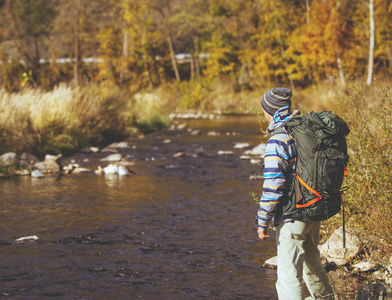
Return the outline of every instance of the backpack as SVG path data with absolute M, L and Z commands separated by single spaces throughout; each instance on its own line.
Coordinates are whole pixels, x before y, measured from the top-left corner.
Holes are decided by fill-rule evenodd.
M 296 172 L 291 181 L 287 186 L 285 193 L 280 205 L 280 213 L 286 218 L 295 219 L 305 221 L 318 221 L 325 220 L 337 214 L 341 208 L 341 197 L 342 193 L 341 189 L 344 177 L 347 175 L 347 165 L 349 158 L 347 151 L 346 137 L 350 131 L 346 123 L 338 116 L 327 111 L 320 112 L 311 112 L 307 114 L 294 116 L 290 121 L 284 125 L 286 132 L 295 138 L 297 147 L 297 157 Z

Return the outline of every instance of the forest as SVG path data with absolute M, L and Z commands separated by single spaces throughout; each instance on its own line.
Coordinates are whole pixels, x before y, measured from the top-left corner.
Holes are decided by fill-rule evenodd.
M 266 86 L 281 84 L 289 87 L 294 91 L 335 79 L 344 85 L 347 77 L 363 78 L 370 85 L 374 76 L 388 74 L 392 60 L 392 0 L 353 1 L 331 0 L 159 0 L 68 0 L 0 0 L 0 59 L 1 63 L 0 86 L 9 91 L 18 91 L 26 86 L 50 89 L 62 82 L 78 84 L 92 83 L 115 85 L 133 93 L 142 90 L 153 89 L 170 82 L 194 81 L 201 77 L 210 80 L 229 81 L 235 91 L 251 90 Z

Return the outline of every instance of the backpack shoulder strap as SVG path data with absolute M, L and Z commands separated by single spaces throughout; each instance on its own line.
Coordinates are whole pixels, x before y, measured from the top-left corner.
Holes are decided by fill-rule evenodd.
M 295 115 L 288 121 L 287 122 L 282 124 L 273 130 L 269 135 L 269 137 L 281 133 L 289 134 L 289 136 L 292 132 L 292 128 L 301 124 L 303 119 L 303 115 Z

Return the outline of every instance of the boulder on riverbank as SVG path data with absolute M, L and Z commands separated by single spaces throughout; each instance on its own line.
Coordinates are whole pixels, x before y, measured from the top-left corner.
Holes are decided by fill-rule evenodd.
M 0 166 L 6 166 L 4 167 L 15 165 L 19 163 L 18 157 L 17 157 L 16 153 L 12 152 L 8 152 L 0 156 Z
M 346 229 L 346 248 L 343 247 L 343 228 L 341 227 L 337 229 L 323 245 L 319 246 L 320 254 L 325 265 L 332 263 L 337 266 L 341 266 L 345 265 L 352 259 L 358 255 L 360 244 L 359 240 L 354 231 L 350 228 Z M 267 259 L 264 264 L 264 267 L 271 268 L 277 268 L 277 256 Z
M 62 154 L 54 155 L 49 155 L 48 153 L 45 157 L 44 163 L 46 166 L 50 171 L 50 172 L 57 173 L 61 171 L 62 170 L 62 166 L 61 162 Z
M 19 168 L 24 169 L 32 169 L 35 163 L 39 162 L 39 159 L 35 156 L 29 153 L 25 153 L 22 153 L 20 157 Z
M 346 247 L 344 247 L 343 242 L 343 227 L 341 227 L 336 230 L 324 244 L 319 247 L 320 254 L 326 258 L 328 262 L 333 262 L 338 266 L 342 266 L 346 264 L 351 260 L 358 254 L 360 247 L 360 242 L 358 237 L 352 229 L 346 227 L 345 234 Z

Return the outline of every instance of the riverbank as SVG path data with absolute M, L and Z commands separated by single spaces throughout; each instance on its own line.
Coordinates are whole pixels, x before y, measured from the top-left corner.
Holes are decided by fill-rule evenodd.
M 61 155 L 69 155 L 89 146 L 105 146 L 132 136 L 154 132 L 168 127 L 171 123 L 170 114 L 192 115 L 197 117 L 206 114 L 216 114 L 220 115 L 235 114 L 250 114 L 257 115 L 260 111 L 260 99 L 264 90 L 237 90 L 229 82 L 209 81 L 205 79 L 190 82 L 168 83 L 152 91 L 141 91 L 134 93 L 111 86 L 93 84 L 76 88 L 62 83 L 51 91 L 27 88 L 17 93 L 9 93 L 4 90 L 0 90 L 0 104 L 2 108 L 0 115 L 0 154 L 11 151 L 18 153 L 28 152 L 42 158 L 46 154 Z M 327 109 L 333 98 L 332 92 L 325 87 L 317 90 L 307 90 L 294 93 L 295 108 L 303 111 L 312 109 L 317 110 Z M 315 93 L 319 95 L 317 101 L 313 101 Z
M 235 93 L 228 88 L 212 89 L 201 84 L 200 89 L 189 86 L 168 86 L 164 89 L 129 96 L 116 89 L 96 89 L 92 87 L 86 87 L 75 90 L 67 86 L 61 86 L 51 92 L 44 92 L 37 90 L 28 90 L 19 94 L 2 94 L 0 99 L 3 109 L 1 113 L 2 130 L 0 143 L 2 152 L 9 148 L 19 154 L 29 149 L 41 159 L 46 154 L 57 154 L 62 153 L 66 156 L 87 147 L 97 147 L 102 148 L 113 143 L 169 127 L 173 121 L 168 117 L 170 113 L 174 113 L 173 117 L 200 117 L 207 121 L 212 116 L 231 113 L 252 114 L 257 118 L 261 92 L 253 91 Z M 342 117 L 348 124 L 351 130 L 347 140 L 350 155 L 349 174 L 346 184 L 351 187 L 344 194 L 347 226 L 353 228 L 360 238 L 362 246 L 359 260 L 364 258 L 376 265 L 376 269 L 389 271 L 390 261 L 392 254 L 392 222 L 389 211 L 392 188 L 389 171 L 391 167 L 392 153 L 391 139 L 392 105 L 390 83 L 378 83 L 372 89 L 358 83 L 348 83 L 347 88 L 341 91 L 326 87 L 295 93 L 293 99 L 295 108 L 305 112 L 312 110 L 331 109 Z M 337 269 L 336 285 L 342 284 L 342 289 L 346 289 L 345 280 L 353 281 L 353 285 L 365 282 L 362 277 L 372 280 L 365 272 L 359 276 L 352 276 L 343 269 Z M 327 223 L 331 231 L 341 226 L 341 219 L 333 218 Z M 344 267 L 349 269 L 355 260 Z
M 244 260 L 243 245 L 252 250 L 253 264 L 260 269 L 251 274 L 269 272 L 271 277 L 268 289 L 272 294 L 274 289 L 275 273 L 263 268 L 264 261 L 275 254 L 275 246 L 273 237 L 267 244 L 258 241 L 252 217 L 256 213 L 258 197 L 252 199 L 251 194 L 259 194 L 261 182 L 254 180 L 262 161 L 262 148 L 257 144 L 265 142 L 265 137 L 261 136 L 257 128 L 258 123 L 255 116 L 228 116 L 230 117 L 176 120 L 174 125 L 169 129 L 144 136 L 135 137 L 123 142 L 113 144 L 101 149 L 87 148 L 82 152 L 69 157 L 48 157 L 48 160 L 60 160 L 64 168 L 62 172 L 56 173 L 52 171 L 38 178 L 21 177 L 10 182 L 24 184 L 29 182 L 43 190 L 70 187 L 77 190 L 76 199 L 87 191 L 77 183 L 82 182 L 85 187 L 96 187 L 95 181 L 102 185 L 108 185 L 108 193 L 114 204 L 118 205 L 116 198 L 134 198 L 137 190 L 138 202 L 144 197 L 141 191 L 146 188 L 138 185 L 141 178 L 146 177 L 142 183 L 148 185 L 160 204 L 165 207 L 170 203 L 171 193 L 188 193 L 183 189 L 193 188 L 202 184 L 205 189 L 210 187 L 214 191 L 211 197 L 217 201 L 226 195 L 231 195 L 223 207 L 230 206 L 229 210 L 233 213 L 231 201 L 238 205 L 249 206 L 246 213 L 235 212 L 236 218 L 243 219 L 243 227 L 249 237 L 244 239 L 240 254 L 235 254 L 240 260 Z M 355 264 L 371 261 L 367 249 L 370 245 L 361 239 L 356 254 L 342 265 L 337 265 L 332 258 L 325 262 L 327 270 L 339 299 L 353 299 L 361 286 L 377 282 L 385 284 L 385 280 L 382 276 L 382 266 L 375 264 L 368 270 L 356 269 Z M 21 228 L 18 233 L 35 234 L 41 238 L 37 247 L 51 245 L 56 238 L 57 243 L 76 243 L 85 241 L 97 246 L 104 237 L 109 245 L 111 241 L 102 231 L 75 236 L 56 237 L 55 233 L 48 233 L 43 224 L 36 229 L 25 231 Z M 169 244 L 155 239 L 149 243 L 132 245 L 151 255 L 160 255 L 162 251 L 172 251 Z M 323 222 L 322 238 L 324 244 L 334 231 L 334 226 L 340 226 L 342 221 L 340 214 L 327 222 Z M 197 267 L 202 268 L 209 265 L 198 253 L 198 246 L 194 245 L 191 251 L 192 260 L 198 263 Z M 223 217 L 216 211 L 216 207 L 207 207 L 203 196 L 203 212 L 214 212 L 214 218 L 223 223 L 227 216 Z M 216 228 L 215 221 L 203 216 L 206 233 Z M 152 184 L 149 175 L 156 181 L 162 180 L 168 193 Z M 174 202 L 177 211 L 190 204 L 179 196 L 181 200 Z M 143 280 L 153 281 L 154 276 L 145 270 Z M 212 243 L 227 242 L 225 237 L 216 237 Z M 11 218 L 12 210 L 9 202 L 6 206 L 7 216 Z M 238 299 L 244 295 L 253 296 L 252 292 L 243 290 Z M 128 169 L 126 174 L 118 172 L 121 165 Z M 23 282 L 22 278 L 7 287 L 14 287 Z M 182 189 L 178 188 L 178 182 L 172 180 L 173 176 L 180 179 Z M 235 221 L 226 231 L 237 230 Z M 114 268 L 107 262 L 104 266 L 108 271 Z M 116 242 L 130 243 L 118 236 Z M 336 248 L 343 250 L 342 238 Z M 232 194 L 236 195 L 241 201 L 233 200 Z M 224 294 L 221 290 L 215 288 L 215 293 Z M 89 191 L 92 197 L 96 197 L 94 190 Z M 254 276 L 248 283 L 260 279 Z M 57 214 L 56 218 L 62 220 L 64 216 Z M 137 293 L 144 294 L 146 290 L 140 289 Z M 148 204 L 144 211 L 151 211 Z M 127 206 L 123 202 L 122 212 Z M 140 230 L 148 231 L 144 225 Z M 152 213 L 152 220 L 158 218 Z M 75 214 L 76 220 L 81 217 Z M 106 208 L 110 203 L 104 203 Z M 52 209 L 50 204 L 46 209 Z M 237 234 L 227 234 L 233 237 Z M 330 243 L 330 249 L 335 247 Z M 71 213 L 66 209 L 65 214 Z M 203 289 L 202 293 L 209 293 Z M 223 187 L 222 194 L 219 190 Z M 230 189 L 235 189 L 231 194 Z

